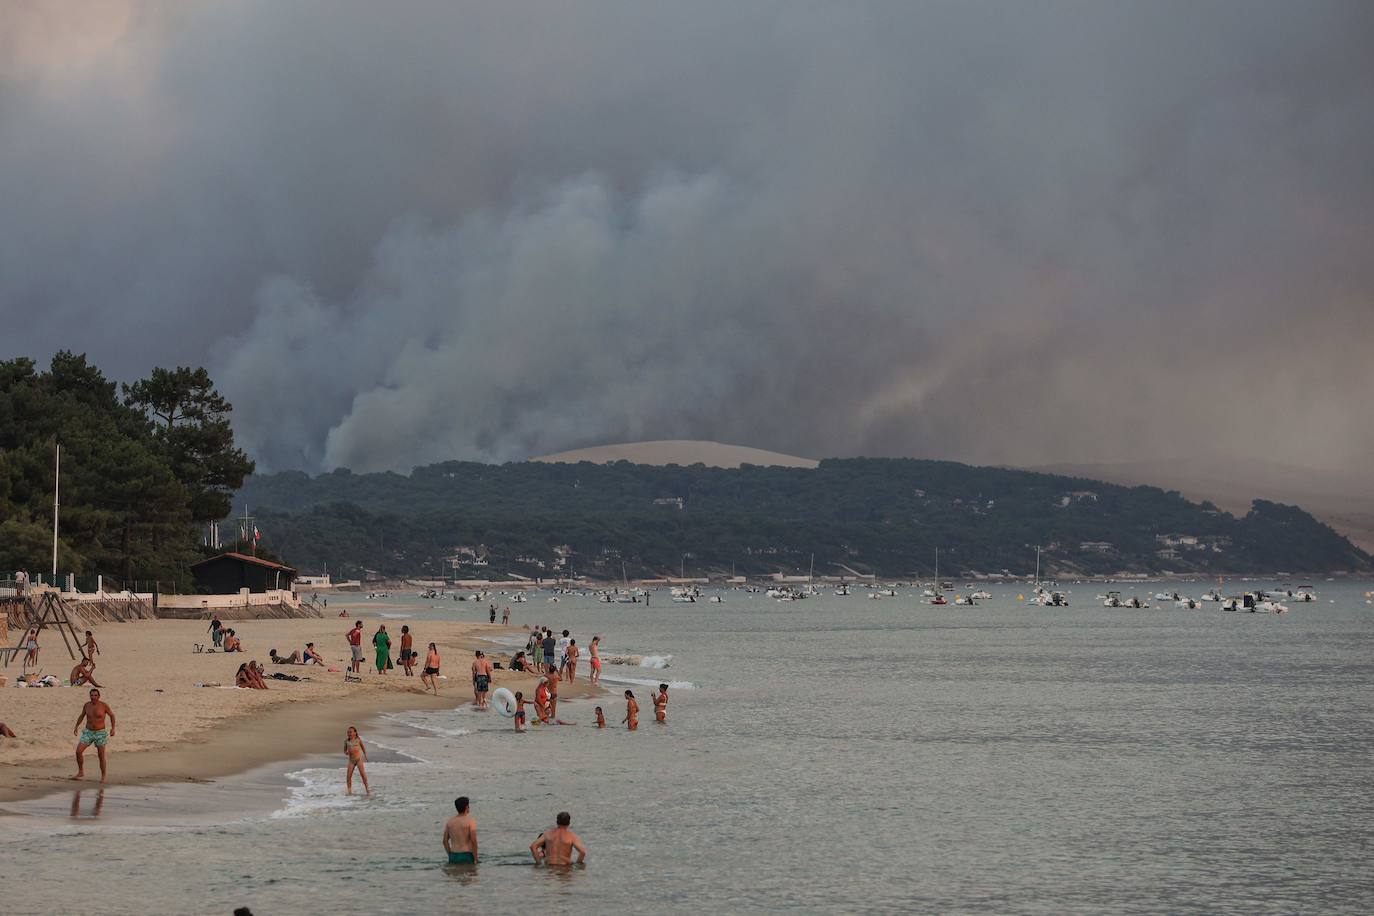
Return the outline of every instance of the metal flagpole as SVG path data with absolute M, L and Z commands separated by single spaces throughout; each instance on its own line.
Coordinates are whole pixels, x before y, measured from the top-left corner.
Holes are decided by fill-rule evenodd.
M 60 475 L 60 444 L 57 444 L 55 458 L 54 504 L 53 527 L 52 570 L 52 583 L 56 588 L 57 584 L 58 532 L 59 495 Z

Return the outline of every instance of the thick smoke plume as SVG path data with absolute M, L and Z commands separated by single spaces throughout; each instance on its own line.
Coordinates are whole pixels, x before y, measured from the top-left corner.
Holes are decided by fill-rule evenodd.
M 155 364 L 207 364 L 235 406 L 238 431 L 262 467 L 397 469 L 446 458 L 507 459 L 616 440 L 704 437 L 809 455 L 906 454 L 1020 464 L 1125 460 L 1209 452 L 1363 473 L 1374 441 L 1374 54 L 1374 5 L 1365 2 L 913 3 L 408 3 L 63 3 L 0 7 L 0 301 L 9 356 L 73 348 L 128 378 Z

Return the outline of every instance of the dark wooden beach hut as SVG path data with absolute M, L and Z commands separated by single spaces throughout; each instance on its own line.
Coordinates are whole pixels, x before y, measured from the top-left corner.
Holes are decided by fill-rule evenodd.
M 276 589 L 290 589 L 297 570 L 281 564 L 233 552 L 226 553 L 195 563 L 191 567 L 198 590 L 210 594 L 234 594 L 245 588 L 254 593 L 261 593 Z

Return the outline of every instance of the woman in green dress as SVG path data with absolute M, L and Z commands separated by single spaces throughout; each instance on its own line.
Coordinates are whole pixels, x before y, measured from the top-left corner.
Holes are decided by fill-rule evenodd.
M 384 623 L 379 628 L 373 639 L 376 650 L 376 666 L 379 674 L 385 674 L 390 658 L 390 638 L 385 629 Z

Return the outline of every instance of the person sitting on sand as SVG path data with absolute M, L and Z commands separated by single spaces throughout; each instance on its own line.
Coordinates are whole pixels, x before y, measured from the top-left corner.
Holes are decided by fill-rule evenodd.
M 235 677 L 236 686 L 249 689 L 267 689 L 267 685 L 258 671 L 255 662 L 241 664 Z
M 302 662 L 305 664 L 325 665 L 326 663 L 318 653 L 313 642 L 308 642 L 302 654 Z
M 4 723 L 0 721 L 0 737 L 4 737 L 14 739 L 18 736 Z
M 573 864 L 571 854 L 574 849 L 578 854 L 577 864 L 581 865 L 585 862 L 587 850 L 580 837 L 570 829 L 570 813 L 561 811 L 556 818 L 556 827 L 540 834 L 530 847 L 536 866 L 542 861 L 547 866 L 568 866 Z
M 73 687 L 87 685 L 98 688 L 103 687 L 93 680 L 93 664 L 89 657 L 83 657 L 80 663 L 71 670 L 70 680 Z
M 270 660 L 276 664 L 304 664 L 300 651 L 293 651 L 289 657 L 279 655 L 274 648 L 269 651 Z
M 530 670 L 530 666 L 526 659 L 525 651 L 520 651 L 515 654 L 510 663 L 510 671 L 527 672 Z
M 350 726 L 347 731 L 347 735 L 344 748 L 348 759 L 346 778 L 346 793 L 352 795 L 352 782 L 354 770 L 358 771 L 364 786 L 366 794 L 371 795 L 365 767 L 367 759 L 367 750 L 359 735 L 356 727 Z
M 236 636 L 236 631 L 232 629 L 228 629 L 223 640 L 223 650 L 225 653 L 234 652 L 244 652 L 240 639 Z
M 596 726 L 598 729 L 602 729 L 606 728 L 606 723 L 602 707 L 599 706 L 595 707 L 596 722 Z

